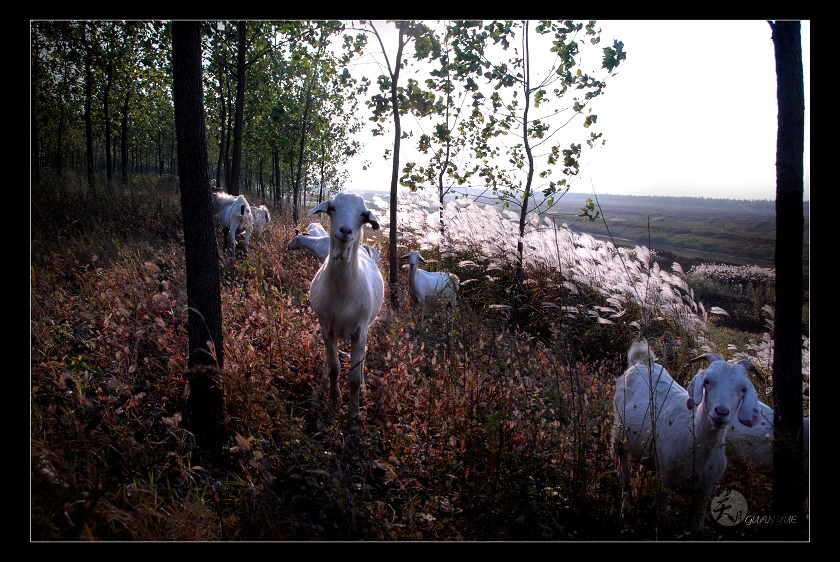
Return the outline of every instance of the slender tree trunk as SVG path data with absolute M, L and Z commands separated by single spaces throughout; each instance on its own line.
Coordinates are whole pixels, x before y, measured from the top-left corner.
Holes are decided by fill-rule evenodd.
M 57 174 L 60 178 L 63 174 L 63 144 L 64 122 L 64 113 L 63 104 L 60 103 L 57 130 L 57 136 L 55 156 L 56 162 L 55 166 L 56 168 Z
M 527 169 L 527 177 L 524 191 L 519 223 L 519 237 L 517 243 L 517 252 L 516 275 L 517 289 L 521 289 L 524 281 L 524 239 L 526 220 L 529 208 L 529 202 L 534 171 L 534 162 L 529 140 L 528 127 L 529 129 L 530 86 L 529 29 L 529 21 L 523 21 L 523 28 L 524 85 L 523 136 L 523 144 L 528 162 Z
M 258 177 L 257 182 L 258 180 L 259 190 L 260 194 L 263 199 L 265 198 L 265 185 L 263 179 L 263 170 L 264 160 L 262 156 L 258 160 Z
M 450 109 L 452 105 L 452 97 L 451 99 L 452 86 L 450 77 L 449 44 L 447 38 L 446 47 L 446 94 L 445 117 L 446 130 L 445 155 L 439 171 L 438 178 L 439 220 L 439 231 L 442 238 L 446 244 L 445 231 L 445 200 L 444 177 L 446 171 L 449 165 L 451 149 L 451 136 Z
M 178 156 L 181 173 L 179 177 L 184 228 L 188 302 L 189 370 L 187 374 L 190 392 L 185 410 L 185 424 L 195 436 L 200 454 L 206 454 L 209 460 L 216 460 L 221 454 L 226 433 L 224 395 L 218 369 L 223 369 L 223 348 L 219 266 L 207 164 L 208 160 L 202 85 L 201 22 L 175 21 L 172 32 L 173 85 Z
M 31 169 L 33 186 L 37 186 L 40 181 L 40 151 L 38 129 L 36 114 L 36 80 L 33 79 L 31 89 Z
M 93 81 L 92 60 L 93 56 L 92 49 L 87 38 L 86 21 L 81 23 L 82 42 L 84 50 L 84 65 L 85 69 L 84 94 L 84 112 L 86 143 L 86 156 L 87 182 L 90 192 L 96 194 L 95 179 L 94 174 L 95 170 L 93 146 L 92 115 L 92 93 Z
M 281 182 L 281 159 L 279 150 L 276 146 L 273 150 L 273 175 L 275 179 L 274 182 L 274 202 L 281 212 L 283 211 L 283 205 L 280 186 Z
M 223 367 L 223 349 L 219 265 L 207 166 L 208 155 L 205 134 L 205 119 L 202 93 L 200 22 L 176 21 L 173 25 L 173 75 L 178 161 L 180 169 L 181 200 L 184 228 L 187 281 L 187 296 L 190 303 L 188 321 L 189 342 L 189 365 L 216 365 Z
M 317 202 L 319 205 L 322 201 L 323 196 L 325 181 L 325 165 L 326 161 L 325 152 L 325 143 L 322 139 L 321 146 L 322 149 L 320 175 L 319 192 Z
M 324 34 L 327 32 L 323 31 L 319 45 L 318 53 L 311 68 L 311 74 L 308 86 L 301 129 L 300 141 L 297 172 L 294 187 L 294 197 L 293 218 L 296 224 L 298 220 L 298 207 L 299 193 L 301 188 L 302 174 L 306 141 L 306 133 L 308 128 L 309 116 L 314 86 L 317 75 L 317 67 L 326 44 Z
M 223 159 L 226 151 L 225 143 L 226 135 L 226 106 L 223 83 L 224 75 L 220 65 L 218 78 L 219 88 L 220 114 L 219 156 L 218 157 L 216 171 L 216 181 L 218 189 L 222 187 L 221 176 Z
M 405 22 L 399 22 L 398 48 L 391 83 L 391 101 L 394 120 L 394 143 L 391 184 L 390 188 L 389 233 L 389 276 L 391 303 L 394 310 L 399 310 L 399 264 L 397 248 L 397 218 L 398 196 L 398 182 L 400 155 L 401 129 L 400 112 L 398 94 L 398 85 L 402 60 L 402 55 L 405 42 Z
M 231 158 L 230 156 L 232 140 L 231 139 L 233 126 L 231 121 L 233 113 L 232 106 L 232 100 L 230 96 L 230 88 L 228 87 L 226 102 L 227 104 L 227 123 L 225 128 L 224 155 L 224 186 L 229 190 L 231 174 Z
M 294 180 L 293 191 L 293 220 L 297 225 L 299 214 L 299 199 L 303 169 L 303 165 L 308 121 L 311 102 L 313 84 L 315 77 L 315 70 L 313 69 L 313 73 L 310 81 L 304 108 L 304 113 L 301 125 L 299 150 L 298 155 L 297 168 Z
M 803 242 L 804 114 L 805 106 L 800 21 L 778 21 L 771 24 L 774 45 L 777 77 L 778 121 L 776 169 L 777 177 L 776 212 L 776 307 L 773 367 L 774 427 L 774 472 L 773 507 L 775 516 L 794 516 L 796 524 L 780 525 L 779 530 L 787 539 L 807 540 L 808 526 L 805 520 L 807 493 L 803 462 L 802 355 L 802 254 Z
M 120 139 L 121 137 L 121 176 L 123 184 L 128 183 L 128 160 L 129 156 L 128 143 L 128 117 L 130 94 L 130 89 L 128 89 L 123 102 Z
M 162 129 L 159 128 L 157 134 L 156 150 L 157 168 L 157 173 L 160 178 L 163 174 L 164 170 L 163 145 L 162 133 Z
M 106 80 L 103 97 L 103 107 L 105 130 L 105 154 L 106 182 L 108 187 L 112 186 L 113 178 L 112 143 L 112 128 L 110 114 L 110 93 L 113 83 L 113 68 L 109 64 L 106 73 Z
M 233 155 L 228 192 L 233 195 L 238 195 L 240 191 L 240 181 L 242 150 L 242 142 L 244 123 L 244 114 L 246 79 L 246 69 L 245 52 L 247 48 L 246 37 L 247 21 L 238 21 L 238 30 L 237 69 L 236 102 L 233 141 Z
M 169 154 L 169 173 L 175 176 L 177 163 L 176 156 L 176 145 L 175 138 L 170 137 Z

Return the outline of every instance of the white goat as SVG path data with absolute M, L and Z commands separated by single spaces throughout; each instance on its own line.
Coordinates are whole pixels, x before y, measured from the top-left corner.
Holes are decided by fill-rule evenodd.
M 215 207 L 225 239 L 225 249 L 229 245 L 235 260 L 236 252 L 236 235 L 238 231 L 244 231 L 246 253 L 250 244 L 254 221 L 251 207 L 243 195 L 235 196 L 215 190 L 212 194 Z
M 731 424 L 728 433 L 726 446 L 727 456 L 736 462 L 753 467 L 757 467 L 767 472 L 772 472 L 773 464 L 774 409 L 759 400 L 758 404 L 759 416 L 759 422 L 750 427 L 739 424 Z M 809 418 L 803 416 L 803 458 L 806 476 L 809 468 Z
M 384 298 L 384 282 L 373 252 L 360 250 L 363 234 L 362 226 L 366 223 L 379 230 L 378 218 L 366 207 L 362 196 L 340 192 L 333 200 L 324 201 L 312 210 L 311 214 L 326 213 L 330 216 L 329 254 L 310 283 L 310 305 L 318 317 L 325 348 L 325 366 L 330 378 L 330 402 L 333 410 L 337 409 L 340 399 L 338 380 L 340 365 L 337 346 L 338 340 L 350 341 L 351 346 L 350 369 L 348 374 L 349 400 L 349 411 L 352 418 L 358 418 L 360 393 L 369 328 L 380 311 Z
M 440 298 L 444 298 L 448 307 L 455 308 L 460 284 L 458 277 L 452 273 L 440 271 L 436 272 L 430 272 L 420 268 L 417 263 L 426 263 L 426 261 L 418 251 L 414 250 L 400 257 L 400 259 L 407 259 L 409 268 L 408 279 L 409 294 L 415 305 L 421 309 L 421 323 L 425 312 L 426 305 L 432 304 Z
M 696 533 L 704 528 L 706 510 L 714 487 L 726 468 L 725 442 L 728 429 L 737 417 L 738 423 L 750 426 L 758 423 L 758 402 L 755 390 L 746 372 L 756 368 L 747 361 L 729 365 L 718 355 L 707 353 L 690 361 L 709 361 L 708 367 L 699 371 L 684 390 L 657 361 L 645 340 L 632 343 L 628 352 L 629 368 L 617 380 L 614 401 L 614 416 L 613 437 L 619 459 L 622 496 L 622 513 L 628 513 L 630 506 L 629 480 L 630 476 L 629 457 L 654 468 L 660 477 L 663 492 L 660 496 L 663 520 L 667 521 L 670 495 L 684 483 L 688 483 L 694 510 L 692 528 Z
M 262 235 L 263 231 L 269 224 L 271 220 L 269 209 L 264 205 L 260 205 L 251 207 L 254 221 L 255 231 L 256 235 Z
M 328 236 L 328 234 L 324 227 L 318 222 L 313 222 L 308 225 L 306 232 L 308 233 L 308 235 L 316 237 L 321 236 Z
M 326 235 L 322 236 L 313 236 L 306 233 L 302 233 L 295 229 L 295 233 L 288 244 L 288 249 L 293 250 L 301 249 L 306 250 L 318 258 L 319 262 L 324 263 L 330 251 L 330 236 Z

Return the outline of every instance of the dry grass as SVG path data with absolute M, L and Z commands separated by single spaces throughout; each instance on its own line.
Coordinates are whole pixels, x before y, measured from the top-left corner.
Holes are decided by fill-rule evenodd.
M 407 307 L 391 311 L 389 298 L 370 334 L 360 428 L 348 423 L 345 409 L 335 418 L 328 413 L 317 320 L 307 304 L 308 283 L 319 264 L 313 256 L 285 248 L 296 225 L 272 208 L 273 226 L 238 265 L 223 261 L 222 291 L 225 367 L 222 375 L 227 431 L 223 457 L 213 464 L 200 457 L 193 435 L 182 426 L 186 385 L 186 287 L 177 185 L 141 185 L 124 194 L 93 200 L 81 193 L 61 197 L 59 189 L 34 191 L 32 198 L 31 365 L 31 539 L 35 541 L 459 541 L 572 541 L 650 540 L 656 537 L 652 504 L 642 502 L 637 520 L 623 523 L 618 516 L 618 485 L 609 439 L 614 378 L 623 371 L 627 345 L 634 335 L 619 326 L 565 320 L 537 304 L 561 284 L 547 271 L 531 270 L 529 333 L 513 330 L 503 312 L 487 306 L 508 289 L 504 283 L 464 269 L 455 271 L 466 281 L 453 330 L 434 316 L 419 330 Z M 758 529 L 742 526 L 733 530 L 710 525 L 709 540 L 762 538 Z M 743 474 L 737 485 L 749 495 L 769 492 Z M 685 337 L 672 353 L 685 355 L 690 345 Z M 650 340 L 664 342 L 666 326 Z M 388 253 L 382 246 L 383 274 Z

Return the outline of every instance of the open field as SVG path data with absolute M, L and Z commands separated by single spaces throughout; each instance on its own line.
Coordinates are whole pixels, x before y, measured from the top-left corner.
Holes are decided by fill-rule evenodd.
M 773 267 L 775 247 L 775 201 L 742 201 L 676 197 L 600 196 L 599 200 L 603 220 L 592 223 L 578 221 L 570 224 L 573 230 L 601 237 L 612 236 L 615 240 L 646 245 L 658 251 L 673 253 L 685 267 L 692 262 L 716 262 Z M 804 219 L 803 273 L 809 271 L 809 204 L 805 203 Z M 562 199 L 558 213 L 561 217 L 580 208 L 585 197 L 572 194 L 572 199 Z
M 674 197 L 603 195 L 597 197 L 602 218 L 594 222 L 584 222 L 577 214 L 591 195 L 567 192 L 549 212 L 558 224 L 566 223 L 573 231 L 589 234 L 602 239 L 611 239 L 617 244 L 644 245 L 661 254 L 667 255 L 679 261 L 685 270 L 695 263 L 713 262 L 773 267 L 775 247 L 775 202 Z M 804 202 L 804 217 L 803 273 L 807 275 L 809 271 L 810 204 Z M 476 188 L 463 191 L 473 195 L 483 192 Z M 490 204 L 494 200 L 485 192 L 485 201 Z

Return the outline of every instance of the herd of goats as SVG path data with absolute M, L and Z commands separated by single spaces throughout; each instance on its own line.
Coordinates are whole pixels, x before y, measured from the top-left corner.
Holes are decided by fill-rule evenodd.
M 623 514 L 630 510 L 630 460 L 652 467 L 662 478 L 661 512 L 667 520 L 669 498 L 673 491 L 688 484 L 693 503 L 692 529 L 701 533 L 713 490 L 726 468 L 728 459 L 771 472 L 774 410 L 760 401 L 748 374 L 756 368 L 748 361 L 729 363 L 720 356 L 709 352 L 691 360 L 707 365 L 698 371 L 686 389 L 679 385 L 659 362 L 646 341 L 640 340 L 629 346 L 627 370 L 617 378 L 613 403 L 614 409 L 613 437 L 619 464 Z M 352 419 L 358 418 L 360 393 L 369 328 L 378 315 L 384 299 L 384 284 L 379 265 L 379 250 L 363 243 L 363 225 L 379 230 L 379 221 L 360 195 L 342 192 L 316 206 L 310 214 L 326 214 L 330 220 L 328 233 L 320 223 L 312 222 L 304 233 L 296 230 L 287 248 L 307 250 L 317 257 L 321 265 L 310 284 L 309 302 L 319 321 L 325 349 L 325 368 L 329 375 L 330 408 L 337 410 L 341 398 L 338 383 L 340 368 L 338 341 L 350 342 L 349 413 Z M 235 196 L 213 189 L 215 210 L 226 239 L 225 246 L 236 255 L 236 232 L 243 232 L 247 249 L 253 231 L 261 232 L 271 220 L 266 206 L 251 207 L 243 195 Z M 422 309 L 438 300 L 450 308 L 456 305 L 459 283 L 458 277 L 445 271 L 431 272 L 419 268 L 425 261 L 417 250 L 399 257 L 408 260 L 410 299 Z M 808 475 L 809 418 L 803 418 L 804 463 Z

